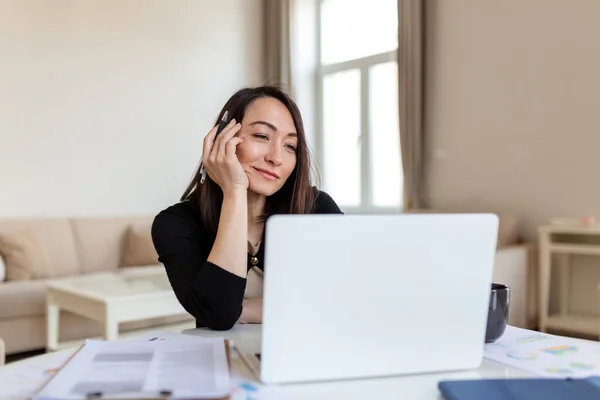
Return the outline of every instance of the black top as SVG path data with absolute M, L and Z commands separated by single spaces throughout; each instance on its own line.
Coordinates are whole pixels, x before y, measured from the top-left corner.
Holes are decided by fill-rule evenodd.
M 230 329 L 240 317 L 246 284 L 246 280 L 206 260 L 213 246 L 216 236 L 205 227 L 201 219 L 198 204 L 190 201 L 185 201 L 169 207 L 161 212 L 155 217 L 152 227 L 152 238 L 161 263 L 165 266 L 168 278 L 176 296 L 186 311 L 196 318 L 196 326 L 220 330 Z M 324 192 L 319 191 L 313 213 L 318 214 L 329 214 L 342 213 L 332 198 Z M 263 260 L 264 246 L 262 242 L 257 254 L 258 262 L 257 267 L 264 271 Z M 248 270 L 254 266 L 250 261 L 252 255 L 248 255 Z

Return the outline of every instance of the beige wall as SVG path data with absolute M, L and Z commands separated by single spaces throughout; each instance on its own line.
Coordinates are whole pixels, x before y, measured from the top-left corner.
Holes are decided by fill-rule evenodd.
M 524 236 L 535 241 L 535 227 L 553 217 L 600 216 L 600 48 L 597 41 L 600 36 L 600 2 L 593 0 L 514 0 L 492 1 L 470 0 L 429 0 L 427 14 L 427 72 L 426 105 L 427 193 L 432 207 L 446 207 L 465 204 L 517 211 L 522 218 Z M 595 288 L 600 280 L 600 258 L 579 258 L 573 273 L 573 285 L 583 291 L 571 297 L 573 311 L 598 312 L 598 294 Z
M 155 212 L 178 200 L 200 159 L 202 141 L 227 98 L 242 86 L 262 83 L 262 0 L 0 0 L 0 216 L 106 215 Z

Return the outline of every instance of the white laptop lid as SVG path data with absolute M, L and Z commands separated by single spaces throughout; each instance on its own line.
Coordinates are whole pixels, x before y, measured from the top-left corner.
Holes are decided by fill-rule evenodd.
M 399 214 L 374 216 L 358 215 L 282 215 L 271 217 L 267 222 L 265 242 L 265 269 L 263 323 L 261 351 L 261 380 L 266 383 L 280 383 L 368 377 L 477 368 L 482 359 L 490 291 L 499 220 L 492 214 Z

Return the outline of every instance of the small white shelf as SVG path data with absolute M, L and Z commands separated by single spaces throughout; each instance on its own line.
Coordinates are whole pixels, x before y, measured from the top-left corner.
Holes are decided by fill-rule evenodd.
M 580 255 L 600 255 L 600 245 L 582 244 L 558 243 L 554 243 L 549 246 L 549 250 L 553 253 L 569 254 Z
M 584 316 L 570 313 L 571 273 L 570 260 L 572 255 L 600 256 L 600 243 L 588 243 L 592 237 L 600 242 L 600 224 L 594 224 L 589 226 L 565 225 L 556 224 L 538 227 L 539 252 L 538 257 L 539 267 L 538 271 L 539 319 L 539 330 L 544 332 L 548 329 L 557 329 L 590 335 L 600 335 L 600 315 Z M 560 307 L 560 313 L 550 315 L 549 311 L 550 307 L 551 281 L 553 259 L 559 262 L 560 266 L 555 272 L 558 274 Z M 565 242 L 560 236 L 571 235 L 569 242 Z M 585 240 L 579 236 L 587 236 Z M 557 254 L 561 257 L 552 257 Z M 599 262 L 596 266 L 600 266 Z

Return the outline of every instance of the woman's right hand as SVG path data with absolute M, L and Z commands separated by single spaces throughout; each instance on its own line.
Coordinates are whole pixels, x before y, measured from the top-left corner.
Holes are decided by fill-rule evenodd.
M 244 141 L 235 135 L 241 130 L 241 124 L 232 119 L 225 127 L 215 140 L 218 125 L 214 127 L 204 139 L 203 150 L 203 163 L 207 173 L 210 178 L 221 187 L 223 193 L 227 193 L 239 189 L 247 190 L 249 185 L 248 178 L 244 170 L 237 157 L 236 152 L 237 145 Z

